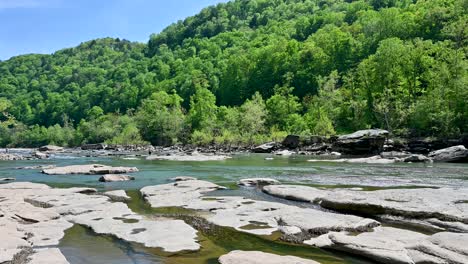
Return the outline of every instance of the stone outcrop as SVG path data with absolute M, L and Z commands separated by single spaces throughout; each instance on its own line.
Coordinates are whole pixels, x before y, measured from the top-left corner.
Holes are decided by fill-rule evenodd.
M 333 150 L 341 153 L 357 155 L 370 154 L 377 154 L 383 151 L 383 147 L 386 139 L 388 136 L 389 132 L 385 130 L 377 129 L 370 129 L 364 130 L 357 131 L 351 134 L 345 135 L 340 136 L 333 144 L 332 148 Z
M 241 179 L 238 183 L 238 185 L 245 186 L 249 186 L 247 187 L 254 186 L 260 186 L 260 187 L 268 185 L 274 185 L 279 184 L 281 183 L 277 180 L 269 178 L 250 178 L 246 179 Z
M 468 162 L 468 149 L 467 149 L 462 145 L 458 145 L 460 146 L 455 146 L 443 149 L 442 149 L 429 153 L 429 157 L 433 159 L 434 161 L 439 162 Z
M 357 232 L 367 230 L 380 224 L 376 221 L 355 216 L 337 214 L 306 208 L 301 208 L 294 206 L 271 202 L 253 200 L 238 196 L 214 197 L 205 194 L 221 188 L 217 185 L 209 182 L 196 180 L 180 182 L 173 184 L 169 184 L 145 187 L 141 191 L 146 199 L 154 208 L 161 207 L 179 207 L 210 213 L 201 215 L 212 224 L 234 228 L 239 231 L 260 235 L 269 235 L 276 231 L 284 230 L 283 227 L 297 227 L 307 236 L 314 234 L 321 234 L 329 232 L 346 230 L 352 232 Z
M 115 174 L 119 174 L 137 172 L 139 170 L 135 167 L 113 167 L 104 165 L 96 164 L 91 164 L 89 165 L 75 165 L 60 167 L 51 168 L 42 170 L 42 173 L 50 175 L 58 175 L 77 174 L 94 175 Z
M 110 235 L 126 241 L 140 243 L 147 247 L 158 248 L 168 252 L 174 252 L 186 250 L 198 250 L 200 246 L 197 242 L 196 230 L 181 220 L 163 219 L 146 219 L 130 210 L 125 203 L 117 202 L 112 202 L 109 198 L 102 195 L 98 195 L 94 189 L 84 188 L 55 189 L 43 184 L 23 183 L 0 184 L 0 263 L 12 260 L 15 256 L 24 250 L 38 247 L 52 250 L 34 252 L 31 256 L 36 263 L 63 263 L 59 253 L 56 248 L 66 229 L 70 228 L 74 223 L 91 228 L 95 233 Z M 44 257 L 50 258 L 56 262 L 47 262 Z
M 468 243 L 468 234 L 461 234 L 445 232 L 435 234 L 431 236 L 407 230 L 388 227 L 378 227 L 372 232 L 364 232 L 356 235 L 343 232 L 337 232 L 326 234 L 303 242 L 306 244 L 323 248 L 328 248 L 366 257 L 380 263 L 396 264 L 451 263 L 457 263 L 459 264 L 468 262 L 468 250 L 465 245 Z
M 126 193 L 124 190 L 114 190 L 116 191 L 112 191 L 104 192 L 103 194 L 108 197 L 113 201 L 119 202 L 123 202 L 130 201 L 131 199 Z
M 220 257 L 218 261 L 222 264 L 319 264 L 319 262 L 292 256 L 282 256 L 263 252 L 257 251 L 245 251 L 235 250 L 237 251 L 232 251 L 227 254 Z
M 282 141 L 281 146 L 287 149 L 295 149 L 299 147 L 300 145 L 300 137 L 297 135 L 289 135 Z
M 270 153 L 274 151 L 279 149 L 280 146 L 281 145 L 275 142 L 269 142 L 255 147 L 250 150 L 254 153 Z
M 64 150 L 63 147 L 61 147 L 53 145 L 47 145 L 45 146 L 39 147 L 38 150 L 42 152 L 60 152 Z
M 24 160 L 27 159 L 23 156 L 15 154 L 5 153 L 0 153 L 0 161 L 11 161 L 20 160 Z
M 197 178 L 188 176 L 178 176 L 176 177 L 170 178 L 169 180 L 174 182 L 185 181 L 193 180 L 197 180 Z
M 263 191 L 271 195 L 287 199 L 314 203 L 319 204 L 325 208 L 348 213 L 356 213 L 361 215 L 384 216 L 398 216 L 402 222 L 408 222 L 416 223 L 412 220 L 417 220 L 419 224 L 451 231 L 455 231 L 468 232 L 468 189 L 445 188 L 437 189 L 426 188 L 416 189 L 395 189 L 372 191 L 362 191 L 346 189 L 321 189 L 305 186 L 283 185 L 272 185 L 263 187 Z
M 135 180 L 135 177 L 127 175 L 117 174 L 108 174 L 101 176 L 99 179 L 100 182 L 118 182 Z
M 84 150 L 103 150 L 107 148 L 107 145 L 102 143 L 98 143 L 100 144 L 86 144 L 81 146 L 81 149 Z

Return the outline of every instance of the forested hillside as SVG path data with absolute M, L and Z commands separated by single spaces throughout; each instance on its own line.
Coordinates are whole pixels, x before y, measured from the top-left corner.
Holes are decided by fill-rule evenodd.
M 61 50 L 51 55 L 23 55 L 0 63 L 0 146 L 36 146 L 50 143 L 72 146 L 84 143 L 107 142 L 117 144 L 135 144 L 147 142 L 164 145 L 179 143 L 210 144 L 250 144 L 281 138 L 287 134 L 314 135 L 329 135 L 371 127 L 385 128 L 395 135 L 405 137 L 431 136 L 436 137 L 455 137 L 468 133 L 468 0 L 361 0 L 357 1 L 329 0 L 237 0 L 204 9 L 200 14 L 175 23 L 159 34 L 152 35 L 147 44 L 107 38 L 89 41 L 74 48 Z

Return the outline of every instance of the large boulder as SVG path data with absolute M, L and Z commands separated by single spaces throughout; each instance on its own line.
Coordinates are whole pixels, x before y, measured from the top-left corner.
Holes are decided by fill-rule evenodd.
M 270 153 L 274 151 L 279 149 L 280 146 L 281 145 L 275 142 L 269 142 L 255 147 L 250 150 L 254 153 Z
M 383 151 L 384 144 L 389 133 L 388 131 L 380 129 L 370 129 L 364 130 L 357 131 L 351 134 L 345 135 L 340 136 L 332 146 L 333 150 L 341 153 L 348 154 L 356 155 L 375 154 L 379 153 Z
M 236 250 L 224 255 L 219 258 L 219 262 L 222 264 L 289 264 L 318 264 L 320 263 L 315 261 L 292 256 L 282 256 L 263 252 L 257 251 L 244 251 Z
M 443 149 L 442 149 L 429 153 L 429 157 L 438 162 L 468 162 L 468 149 L 467 149 L 462 145 L 458 145 L 460 146 L 455 146 Z
M 45 146 L 39 147 L 38 150 L 43 152 L 47 151 L 48 152 L 58 152 L 63 151 L 63 147 L 61 147 L 53 145 L 47 145 Z
M 296 135 L 288 135 L 283 141 L 281 144 L 282 144 L 282 147 L 289 149 L 295 149 L 299 147 L 300 143 L 300 137 Z

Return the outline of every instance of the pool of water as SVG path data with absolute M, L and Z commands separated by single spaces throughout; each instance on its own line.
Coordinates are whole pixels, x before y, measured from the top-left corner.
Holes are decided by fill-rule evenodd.
M 149 217 L 156 215 L 172 215 L 174 210 L 153 210 L 139 196 L 138 190 L 144 186 L 168 183 L 170 178 L 177 176 L 192 176 L 228 187 L 230 189 L 216 192 L 209 195 L 239 195 L 253 199 L 280 202 L 297 206 L 321 209 L 311 204 L 294 202 L 272 197 L 255 188 L 238 188 L 236 182 L 241 178 L 264 177 L 274 178 L 284 183 L 299 184 L 332 188 L 337 187 L 363 187 L 367 189 L 432 187 L 468 187 L 468 164 L 435 163 L 393 164 L 354 164 L 325 162 L 308 162 L 312 157 L 299 156 L 283 157 L 274 156 L 274 160 L 265 160 L 272 155 L 250 154 L 234 155 L 232 159 L 224 161 L 201 162 L 147 161 L 144 157 L 134 156 L 102 156 L 91 153 L 78 152 L 55 155 L 49 160 L 15 161 L 0 161 L 0 178 L 12 177 L 19 181 L 24 181 L 44 183 L 57 187 L 84 186 L 93 187 L 101 191 L 125 189 L 133 198 L 129 205 L 133 211 Z M 216 263 L 219 256 L 233 250 L 257 250 L 284 255 L 295 255 L 329 264 L 340 263 L 373 263 L 362 259 L 336 252 L 282 243 L 273 237 L 261 237 L 238 232 L 232 229 L 219 227 L 213 232 L 207 233 L 200 229 L 198 234 L 202 250 L 195 252 L 185 252 L 174 254 L 167 254 L 156 249 L 148 249 L 138 244 L 125 242 L 109 236 L 99 236 L 83 226 L 75 226 L 66 232 L 66 237 L 61 241 L 60 248 L 71 264 L 98 264 L 105 263 L 122 264 L 126 263 L 143 264 L 151 263 L 182 264 L 207 264 Z M 87 175 L 66 175 L 54 176 L 42 174 L 39 169 L 17 169 L 21 167 L 47 165 L 63 166 L 96 163 L 114 166 L 136 166 L 140 172 L 132 174 L 137 180 L 129 182 L 103 183 L 98 182 L 99 176 Z

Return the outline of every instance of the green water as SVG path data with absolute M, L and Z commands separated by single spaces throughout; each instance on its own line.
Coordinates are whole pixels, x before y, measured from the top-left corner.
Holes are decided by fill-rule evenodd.
M 129 205 L 132 210 L 147 217 L 164 216 L 186 220 L 193 216 L 197 216 L 197 212 L 175 208 L 151 209 L 140 197 L 138 190 L 144 186 L 168 183 L 169 178 L 177 176 L 191 176 L 217 183 L 231 189 L 216 192 L 211 195 L 240 195 L 252 199 L 274 201 L 304 207 L 317 207 L 310 204 L 293 202 L 269 196 L 254 188 L 238 188 L 235 182 L 242 178 L 259 177 L 269 177 L 288 183 L 334 188 L 339 187 L 362 187 L 368 190 L 375 190 L 387 188 L 415 188 L 424 186 L 435 187 L 453 186 L 468 187 L 468 165 L 461 164 L 350 164 L 323 162 L 306 162 L 310 157 L 277 157 L 273 160 L 264 160 L 270 155 L 239 155 L 225 161 L 201 162 L 147 161 L 139 157 L 135 160 L 107 156 L 87 157 L 90 153 L 59 154 L 46 161 L 18 161 L 0 162 L 0 178 L 13 177 L 20 181 L 41 182 L 57 187 L 86 186 L 96 188 L 101 191 L 125 189 L 133 198 Z M 77 225 L 68 231 L 59 246 L 71 264 L 134 263 L 134 264 L 163 263 L 199 264 L 216 263 L 219 256 L 233 250 L 257 250 L 284 255 L 293 255 L 316 260 L 322 263 L 371 263 L 355 257 L 335 252 L 283 243 L 278 240 L 278 236 L 262 237 L 239 232 L 229 228 L 215 227 L 211 231 L 199 230 L 198 234 L 202 250 L 195 252 L 183 252 L 175 254 L 168 254 L 156 249 L 149 249 L 134 243 L 128 243 L 109 236 L 98 236 L 88 229 Z M 98 182 L 99 176 L 80 175 L 52 176 L 41 174 L 39 170 L 18 170 L 17 167 L 44 165 L 54 165 L 61 166 L 95 163 L 116 166 L 134 166 L 139 168 L 140 172 L 134 174 L 136 180 L 131 182 L 105 183 Z

